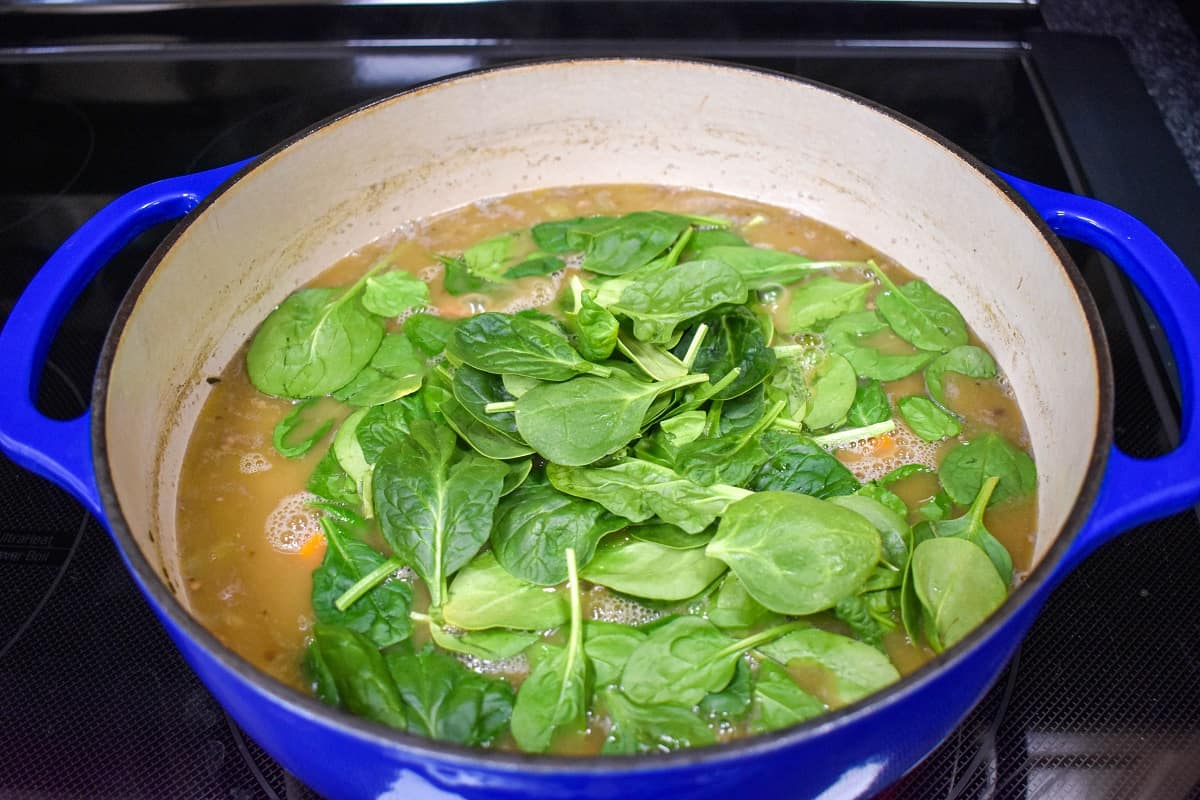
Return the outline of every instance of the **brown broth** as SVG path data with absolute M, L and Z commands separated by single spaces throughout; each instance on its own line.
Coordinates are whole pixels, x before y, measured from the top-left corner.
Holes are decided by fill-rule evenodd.
M 329 435 L 301 459 L 288 460 L 272 448 L 272 429 L 294 404 L 262 395 L 247 381 L 243 348 L 214 386 L 189 442 L 180 480 L 177 521 L 182 563 L 189 601 L 196 616 L 226 644 L 263 670 L 290 685 L 307 688 L 299 666 L 312 621 L 311 574 L 322 558 L 321 536 L 302 548 L 282 546 L 302 539 L 316 529 L 316 512 L 305 508 L 301 497 L 307 478 L 328 447 Z M 768 205 L 701 191 L 635 185 L 545 189 L 482 202 L 412 223 L 411 227 L 348 256 L 320 275 L 311 285 L 350 284 L 381 256 L 389 256 L 393 264 L 431 281 L 432 302 L 445 317 L 461 317 L 484 310 L 510 311 L 551 302 L 565 277 L 523 278 L 498 295 L 451 296 L 442 290 L 433 253 L 458 252 L 482 239 L 550 219 L 653 209 L 731 218 L 741 236 L 755 244 L 796 251 L 819 260 L 876 260 L 900 283 L 913 276 L 851 236 L 814 221 Z M 1003 381 L 978 381 L 948 372 L 944 383 L 949 404 L 967 418 L 963 439 L 991 429 L 1026 447 L 1029 437 L 1016 404 Z M 901 426 L 873 448 L 842 448 L 836 454 L 861 478 L 875 477 L 915 459 L 934 465 L 953 441 L 931 446 L 918 438 Z M 988 510 L 986 525 L 1011 551 L 1018 574 L 1030 567 L 1037 509 L 1033 498 Z M 587 586 L 584 595 L 586 617 L 614 621 L 649 621 L 664 611 L 636 607 L 601 588 Z M 902 674 L 916 669 L 933 655 L 898 632 L 887 636 L 884 646 Z M 891 487 L 912 507 L 938 493 L 937 477 L 918 474 Z M 595 753 L 602 743 L 608 723 L 597 716 L 587 733 L 556 744 L 558 752 Z M 919 374 L 884 386 L 891 400 L 925 391 Z M 322 401 L 321 411 L 340 420 L 348 411 L 334 401 Z M 512 668 L 499 670 L 516 686 L 523 676 L 519 659 Z M 796 675 L 821 696 L 824 676 Z M 738 726 L 723 725 L 716 731 L 721 739 L 739 734 Z M 293 512 L 280 521 L 280 504 L 293 497 Z M 840 623 L 827 619 L 821 626 L 839 631 Z M 848 279 L 862 279 L 862 274 L 849 270 Z M 275 536 L 267 529 L 275 514 Z M 786 308 L 786 291 L 777 306 Z

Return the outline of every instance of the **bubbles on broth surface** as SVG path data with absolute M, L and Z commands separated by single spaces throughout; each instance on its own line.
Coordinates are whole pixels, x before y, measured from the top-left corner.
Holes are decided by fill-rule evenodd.
M 530 666 L 527 658 L 523 653 L 508 658 L 496 660 L 485 660 L 469 654 L 457 654 L 458 660 L 465 666 L 478 673 L 487 675 L 491 674 L 502 675 L 523 674 L 528 673 Z
M 837 452 L 854 456 L 844 460 L 847 466 L 858 480 L 863 482 L 874 480 L 903 465 L 913 463 L 923 464 L 933 470 L 937 470 L 937 456 L 942 443 L 924 441 L 903 424 L 897 424 L 896 428 L 889 434 L 895 444 L 885 455 L 877 455 L 875 440 L 864 440 L 840 447 Z
M 272 468 L 272 464 L 268 458 L 259 452 L 248 452 L 241 455 L 239 465 L 240 473 L 248 475 L 267 471 Z
M 320 513 L 308 505 L 319 498 L 310 492 L 302 491 L 283 498 L 266 520 L 265 530 L 268 542 L 276 551 L 284 553 L 298 553 L 312 537 L 320 532 Z
M 633 626 L 637 626 L 649 623 L 661 617 L 662 612 L 646 607 L 632 598 L 620 596 L 597 587 L 587 598 L 591 609 L 590 618 L 599 621 L 618 623 Z

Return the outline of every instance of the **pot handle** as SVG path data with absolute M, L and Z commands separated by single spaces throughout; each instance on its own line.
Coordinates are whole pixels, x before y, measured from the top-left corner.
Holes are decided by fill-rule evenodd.
M 1200 304 L 1200 285 L 1185 264 L 1146 225 L 1125 212 L 1097 200 L 1055 190 L 1002 174 L 1003 178 L 1023 195 L 1056 233 L 1097 248 L 1118 265 L 1140 290 L 1164 330 L 1178 368 L 1182 397 L 1182 422 L 1179 446 L 1168 454 L 1150 459 L 1133 458 L 1113 446 L 1099 494 L 1088 521 L 1074 541 L 1063 563 L 1069 570 L 1100 545 L 1122 531 L 1157 518 L 1185 510 L 1200 501 L 1200 418 L 1196 407 L 1200 399 L 1200 326 L 1195 322 Z
M 0 383 L 0 449 L 19 465 L 54 482 L 74 495 L 96 518 L 104 519 L 91 458 L 91 408 L 75 419 L 64 421 L 48 418 L 36 408 L 37 389 L 50 344 L 73 302 L 107 261 L 143 231 L 157 224 L 187 215 L 208 194 L 248 162 L 158 181 L 128 192 L 100 210 L 56 250 L 22 292 L 0 332 L 0 360 L 6 379 Z

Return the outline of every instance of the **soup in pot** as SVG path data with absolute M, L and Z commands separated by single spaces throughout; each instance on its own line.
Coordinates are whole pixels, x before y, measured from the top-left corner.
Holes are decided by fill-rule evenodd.
M 343 259 L 275 309 L 214 385 L 188 445 L 179 491 L 177 529 L 193 612 L 227 645 L 269 674 L 358 715 L 410 732 L 467 745 L 570 754 L 628 754 L 700 746 L 797 724 L 882 689 L 960 639 L 997 609 L 1030 564 L 1036 516 L 1036 474 L 1022 417 L 998 366 L 952 303 L 930 285 L 848 235 L 779 208 L 702 191 L 635 185 L 549 189 L 492 199 L 422 220 Z

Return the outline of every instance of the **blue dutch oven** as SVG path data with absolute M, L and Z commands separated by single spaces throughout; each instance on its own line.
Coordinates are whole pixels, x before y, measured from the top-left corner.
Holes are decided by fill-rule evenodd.
M 827 87 L 761 71 L 699 62 L 601 60 L 541 63 L 474 73 L 426 85 L 319 124 L 257 159 L 136 188 L 101 211 L 60 247 L 28 286 L 0 333 L 0 446 L 16 462 L 66 488 L 107 526 L 136 582 L 187 661 L 239 724 L 285 767 L 325 796 L 343 798 L 672 798 L 718 796 L 736 788 L 791 798 L 856 797 L 884 788 L 920 761 L 957 725 L 1000 673 L 1053 587 L 1090 552 L 1122 530 L 1194 505 L 1200 497 L 1200 420 L 1195 411 L 1200 392 L 1200 289 L 1180 260 L 1143 224 L 1111 206 L 993 173 L 952 145 L 891 111 Z M 1039 529 L 1034 568 L 999 611 L 963 641 L 888 689 L 808 723 L 778 732 L 704 749 L 644 757 L 596 758 L 532 756 L 467 749 L 397 732 L 331 709 L 263 674 L 223 645 L 191 616 L 174 548 L 174 494 L 184 445 L 207 388 L 203 376 L 219 372 L 272 306 L 337 258 L 410 220 L 482 198 L 543 186 L 620 182 L 693 186 L 753 198 L 809 214 L 871 243 L 928 280 L 956 303 L 1001 364 L 1025 412 L 1039 468 Z M 1102 328 L 1083 281 L 1051 231 L 1098 248 L 1119 265 L 1148 299 L 1173 349 L 1183 391 L 1182 445 L 1170 454 L 1143 462 L 1112 448 L 1111 412 L 1114 390 Z M 89 413 L 69 422 L 49 420 L 33 407 L 37 383 L 52 336 L 77 295 L 112 255 L 141 231 L 177 217 L 183 219 L 148 263 L 125 299 L 104 346 Z

